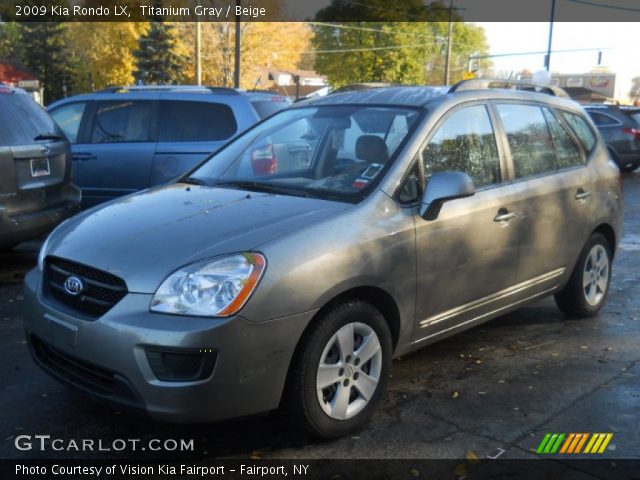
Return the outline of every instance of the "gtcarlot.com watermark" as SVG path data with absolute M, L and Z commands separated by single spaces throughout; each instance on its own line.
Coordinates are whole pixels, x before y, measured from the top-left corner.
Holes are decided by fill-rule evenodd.
M 173 439 L 169 438 L 163 439 L 118 438 L 109 440 L 84 438 L 80 439 L 68 439 L 56 438 L 46 434 L 38 434 L 34 435 L 20 435 L 15 437 L 14 445 L 17 450 L 24 451 L 52 451 L 63 452 L 67 451 L 80 452 L 138 452 L 142 451 L 159 452 L 192 452 L 195 448 L 194 439 Z

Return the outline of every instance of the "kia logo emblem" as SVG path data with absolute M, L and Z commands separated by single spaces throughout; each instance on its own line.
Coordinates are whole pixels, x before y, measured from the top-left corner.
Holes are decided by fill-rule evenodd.
M 50 148 L 48 146 L 45 146 L 41 147 L 41 153 L 46 154 L 48 154 L 50 152 Z
M 79 295 L 84 290 L 85 286 L 83 280 L 75 276 L 70 276 L 65 280 L 64 284 L 64 288 L 66 292 L 70 295 L 75 296 Z

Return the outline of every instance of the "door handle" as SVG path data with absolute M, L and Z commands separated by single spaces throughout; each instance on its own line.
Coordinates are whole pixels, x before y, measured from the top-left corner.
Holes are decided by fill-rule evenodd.
M 93 160 L 97 158 L 96 156 L 90 153 L 75 153 L 77 154 L 72 154 L 72 159 L 78 161 L 84 161 Z
M 577 200 L 585 200 L 589 197 L 591 196 L 591 192 L 584 191 L 584 190 L 580 188 L 577 192 L 574 198 Z
M 506 209 L 502 208 L 497 212 L 497 215 L 493 218 L 494 222 L 507 222 L 512 219 L 516 217 L 516 213 L 512 212 L 510 212 Z

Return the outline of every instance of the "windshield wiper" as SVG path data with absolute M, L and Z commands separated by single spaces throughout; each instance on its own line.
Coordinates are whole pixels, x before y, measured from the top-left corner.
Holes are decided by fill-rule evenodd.
M 306 190 L 298 188 L 294 188 L 252 181 L 222 181 L 214 184 L 213 186 L 225 188 L 226 187 L 252 191 L 278 194 L 309 197 L 315 196 Z
M 37 135 L 33 138 L 34 141 L 45 140 L 61 140 L 64 138 L 60 135 L 52 132 L 47 132 L 49 133 L 41 133 Z
M 180 180 L 180 183 L 184 183 L 193 185 L 204 186 L 211 186 L 206 182 L 198 178 L 194 177 L 188 177 Z

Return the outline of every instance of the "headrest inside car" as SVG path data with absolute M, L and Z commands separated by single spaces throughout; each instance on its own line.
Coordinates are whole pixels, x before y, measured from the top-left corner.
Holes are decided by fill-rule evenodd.
M 357 158 L 372 163 L 385 164 L 389 158 L 386 144 L 382 138 L 374 135 L 361 135 L 356 142 L 356 154 Z

